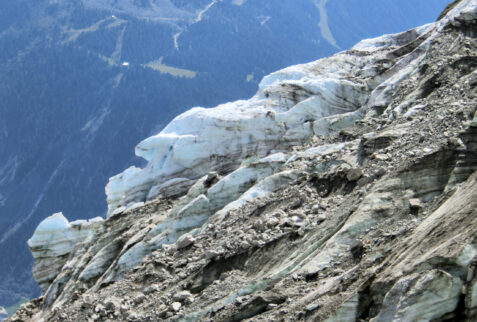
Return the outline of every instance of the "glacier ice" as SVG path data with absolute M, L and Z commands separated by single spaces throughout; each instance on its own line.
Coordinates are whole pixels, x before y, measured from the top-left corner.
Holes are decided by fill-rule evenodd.
M 227 175 L 238 168 L 243 160 L 252 157 L 262 158 L 272 153 L 286 152 L 291 146 L 305 142 L 315 135 L 327 135 L 350 125 L 362 116 L 364 110 L 370 106 L 379 105 L 379 100 L 386 99 L 388 92 L 396 81 L 409 75 L 402 67 L 407 61 L 393 62 L 400 67 L 384 75 L 378 73 L 389 50 L 404 41 L 411 41 L 430 31 L 435 25 L 429 25 L 398 35 L 385 36 L 361 42 L 349 51 L 310 63 L 289 67 L 266 76 L 260 83 L 258 92 L 250 99 L 223 104 L 211 109 L 196 107 L 178 116 L 159 133 L 140 142 L 135 149 L 135 154 L 149 162 L 143 169 L 132 167 L 111 178 L 106 188 L 109 215 L 119 208 L 128 207 L 137 202 L 144 202 L 161 194 L 161 190 L 175 183 L 174 193 L 185 193 L 195 180 L 212 171 Z M 371 49 L 378 54 L 372 55 L 365 54 Z M 180 185 L 171 180 L 183 180 Z M 350 76 L 356 74 L 364 76 L 359 78 Z
M 210 109 L 196 107 L 178 116 L 158 134 L 148 138 L 137 145 L 135 153 L 149 162 L 145 168 L 131 167 L 122 173 L 111 178 L 106 188 L 109 214 L 121 207 L 156 196 L 157 192 L 151 193 L 151 189 L 159 187 L 171 179 L 182 178 L 194 180 L 211 171 L 216 171 L 221 174 L 229 173 L 238 168 L 243 160 L 252 156 L 263 157 L 271 153 L 285 151 L 291 146 L 305 142 L 314 135 L 313 122 L 328 117 L 356 111 L 364 105 L 370 89 L 362 80 L 354 82 L 346 79 L 347 73 L 342 72 L 344 66 L 358 65 L 354 56 L 343 55 L 340 59 L 330 59 L 329 68 L 321 71 L 317 62 L 305 65 L 298 65 L 278 72 L 264 78 L 259 87 L 258 93 L 251 99 L 224 104 Z M 330 78 L 330 69 L 335 78 Z M 315 67 L 318 72 L 312 72 Z
M 96 232 L 102 225 L 103 219 L 99 217 L 88 220 L 80 220 L 69 222 L 61 212 L 52 215 L 41 222 L 28 242 L 30 249 L 35 260 L 33 271 L 34 277 L 44 292 L 67 261 L 67 257 L 77 244 L 85 240 Z

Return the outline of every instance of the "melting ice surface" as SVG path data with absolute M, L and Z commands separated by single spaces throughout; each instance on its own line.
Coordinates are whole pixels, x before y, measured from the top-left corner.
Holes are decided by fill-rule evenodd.
M 109 210 L 109 214 L 119 207 L 123 207 L 152 198 L 161 193 L 160 188 L 173 179 L 194 180 L 211 171 L 226 173 L 233 171 L 240 165 L 241 161 L 251 156 L 262 157 L 274 152 L 286 151 L 290 146 L 302 143 L 315 135 L 326 135 L 328 131 L 328 117 L 353 113 L 364 105 L 372 88 L 369 84 L 361 80 L 350 80 L 349 72 L 367 63 L 366 58 L 358 58 L 344 54 L 312 63 L 290 67 L 265 77 L 260 84 L 257 94 L 250 99 L 223 104 L 211 109 L 196 107 L 178 116 L 158 134 L 146 139 L 137 145 L 135 153 L 149 162 L 143 170 L 133 166 L 122 173 L 110 179 L 106 189 Z M 382 44 L 387 44 L 387 40 L 375 40 L 373 46 L 378 47 Z M 354 121 L 358 115 L 351 115 L 348 121 Z

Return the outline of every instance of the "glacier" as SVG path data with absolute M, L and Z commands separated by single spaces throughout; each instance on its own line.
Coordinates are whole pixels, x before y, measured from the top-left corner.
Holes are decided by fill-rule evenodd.
M 392 49 L 414 40 L 436 28 L 433 23 L 398 35 L 388 35 L 374 39 L 362 41 L 350 50 L 312 63 L 293 66 L 268 75 L 260 82 L 258 92 L 250 99 L 227 103 L 211 109 L 196 107 L 176 117 L 159 133 L 140 142 L 135 149 L 136 155 L 149 161 L 145 168 L 131 167 L 110 179 L 106 189 L 109 216 L 118 209 L 126 209 L 138 202 L 144 202 L 160 195 L 163 188 L 178 180 L 189 183 L 182 186 L 184 194 L 195 180 L 212 171 L 225 174 L 237 169 L 243 160 L 252 157 L 260 158 L 270 154 L 287 151 L 291 146 L 303 143 L 315 136 L 326 136 L 348 126 L 360 118 L 368 108 L 380 105 L 396 82 L 407 75 L 413 65 L 419 61 L 419 48 L 415 54 L 400 59 L 383 75 L 378 71 L 390 62 L 386 57 Z M 360 79 L 349 77 L 354 74 L 362 76 Z M 370 51 L 378 54 L 367 55 Z

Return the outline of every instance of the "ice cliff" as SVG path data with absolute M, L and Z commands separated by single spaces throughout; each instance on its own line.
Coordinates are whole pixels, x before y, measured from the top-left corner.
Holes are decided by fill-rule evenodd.
M 477 223 L 477 94 L 475 81 L 477 62 L 477 0 L 460 0 L 438 22 L 404 32 L 363 41 L 351 49 L 325 59 L 281 70 L 264 78 L 255 97 L 210 109 L 194 108 L 174 119 L 162 132 L 139 143 L 135 153 L 149 161 L 144 169 L 132 167 L 111 179 L 107 185 L 108 219 L 70 223 L 59 213 L 42 222 L 29 242 L 35 261 L 34 273 L 45 294 L 21 308 L 11 320 L 185 320 L 241 321 L 251 318 L 260 320 L 389 321 L 474 320 L 477 315 L 476 241 Z
M 385 106 L 386 92 L 392 91 L 394 84 L 409 74 L 426 52 L 426 42 L 407 55 L 392 57 L 397 48 L 409 43 L 422 41 L 436 31 L 439 25 L 429 25 L 397 35 L 390 35 L 361 42 L 350 50 L 312 63 L 290 67 L 267 76 L 260 82 L 258 94 L 248 100 L 224 104 L 211 109 L 194 108 L 177 117 L 158 134 L 143 141 L 136 148 L 136 155 L 148 160 L 148 165 L 143 169 L 132 167 L 110 179 L 106 191 L 110 215 L 119 208 L 124 209 L 135 203 L 150 200 L 172 185 L 178 186 L 178 194 L 183 193 L 198 178 L 209 172 L 228 173 L 238 168 L 242 161 L 250 157 L 261 157 L 278 152 L 288 151 L 290 147 L 304 143 L 314 136 L 327 135 L 351 124 L 362 117 L 363 113 L 370 107 Z

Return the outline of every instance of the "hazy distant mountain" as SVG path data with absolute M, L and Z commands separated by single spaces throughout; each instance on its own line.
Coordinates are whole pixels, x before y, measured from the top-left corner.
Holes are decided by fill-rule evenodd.
M 32 259 L 26 243 L 39 221 L 61 209 L 70 220 L 105 215 L 104 187 L 110 177 L 137 160 L 132 153 L 134 145 L 142 139 L 158 131 L 176 115 L 193 106 L 212 106 L 222 102 L 247 97 L 254 93 L 261 78 L 270 72 L 289 65 L 310 61 L 349 47 L 361 39 L 401 30 L 433 21 L 446 4 L 448 0 L 283 0 L 279 1 L 265 0 L 84 0 L 80 1 L 46 0 L 41 2 L 29 0 L 3 0 L 0 15 L 0 146 L 0 255 L 3 259 L 0 264 L 0 305 L 9 306 L 24 296 L 31 297 L 40 293 L 31 276 Z

